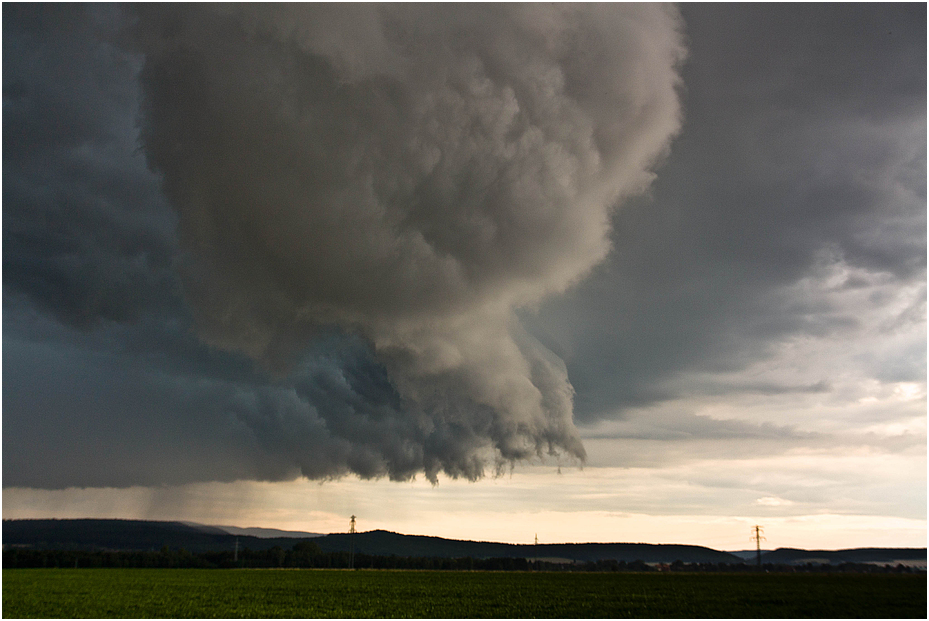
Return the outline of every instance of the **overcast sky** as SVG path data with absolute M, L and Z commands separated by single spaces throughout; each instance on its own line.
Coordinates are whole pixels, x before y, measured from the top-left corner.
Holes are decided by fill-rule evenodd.
M 3 516 L 173 519 L 323 532 L 343 531 L 354 513 L 360 528 L 510 542 L 632 541 L 749 548 L 750 525 L 764 525 L 768 547 L 926 546 L 926 5 L 922 4 L 772 5 L 145 5 L 3 5 Z

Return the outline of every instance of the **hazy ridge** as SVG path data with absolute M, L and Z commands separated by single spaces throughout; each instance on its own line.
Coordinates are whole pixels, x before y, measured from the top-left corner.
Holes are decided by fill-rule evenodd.
M 195 552 L 229 550 L 238 545 L 240 549 L 267 550 L 277 546 L 287 550 L 310 536 L 323 552 L 349 551 L 351 536 L 345 533 L 322 535 L 297 531 L 271 529 L 210 526 L 191 523 L 108 519 L 38 519 L 34 520 L 3 520 L 3 549 L 20 548 L 78 550 L 158 550 L 165 546 Z M 630 543 L 609 543 L 515 544 L 447 539 L 438 537 L 401 534 L 382 530 L 354 534 L 354 548 L 357 553 L 382 556 L 461 558 L 534 558 L 584 562 L 610 559 L 629 562 L 639 560 L 650 563 L 670 563 L 677 560 L 687 563 L 740 563 L 753 561 L 731 553 L 694 545 Z M 926 548 L 868 548 L 824 551 L 783 548 L 763 553 L 762 560 L 767 563 L 800 564 L 808 562 L 837 564 L 846 562 L 871 563 L 926 562 Z

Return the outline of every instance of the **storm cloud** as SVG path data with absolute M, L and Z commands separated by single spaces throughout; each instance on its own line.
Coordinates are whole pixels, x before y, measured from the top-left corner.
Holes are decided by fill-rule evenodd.
M 622 200 L 647 190 L 681 123 L 679 67 L 685 56 L 680 16 L 667 6 L 419 5 L 166 5 L 113 9 L 3 9 L 6 53 L 23 59 L 4 65 L 5 143 L 5 216 L 4 283 L 13 318 L 29 315 L 12 304 L 23 297 L 63 325 L 33 319 L 33 329 L 61 340 L 37 353 L 22 334 L 6 334 L 5 366 L 73 355 L 97 371 L 72 392 L 110 401 L 116 424 L 76 432 L 89 438 L 162 437 L 170 419 L 190 425 L 190 444 L 140 457 L 138 469 L 99 470 L 78 450 L 66 452 L 92 484 L 170 483 L 202 479 L 362 476 L 407 479 L 421 472 L 435 482 L 438 472 L 474 479 L 518 461 L 546 456 L 583 461 L 586 454 L 572 419 L 574 393 L 563 362 L 523 328 L 514 312 L 573 286 L 610 252 L 611 215 Z M 83 348 L 95 339 L 69 329 L 110 334 L 145 372 L 115 392 L 101 387 L 130 371 Z M 27 449 L 5 449 L 5 484 L 66 486 L 70 476 L 30 469 Z M 240 458 L 192 459 L 190 468 L 174 468 L 171 455 L 188 450 L 217 455 L 230 444 Z M 4 402 L 32 410 L 25 395 L 4 384 Z M 4 425 L 31 436 L 24 416 Z M 45 417 L 69 416 L 59 402 Z M 45 394 L 46 399 L 65 399 L 64 388 Z M 61 108 L 52 119 L 46 101 Z
M 564 296 L 546 301 L 540 313 L 524 315 L 525 325 L 564 360 L 577 394 L 575 416 L 581 425 L 621 416 L 632 409 L 700 395 L 743 394 L 760 376 L 737 374 L 763 361 L 773 359 L 780 374 L 799 365 L 780 356 L 783 348 L 799 342 L 820 343 L 809 351 L 818 357 L 835 347 L 835 358 L 809 369 L 809 374 L 765 379 L 795 386 L 823 385 L 828 393 L 839 395 L 844 388 L 830 379 L 848 372 L 895 382 L 925 381 L 926 149 L 925 8 L 899 3 L 877 11 L 864 5 L 779 7 L 774 5 L 685 5 L 689 55 L 683 70 L 685 126 L 648 197 L 633 199 L 613 214 L 613 252 L 588 278 Z M 875 342 L 853 362 L 850 347 L 874 338 Z
M 221 488 L 211 483 L 366 478 L 474 479 L 512 469 L 553 474 L 524 494 L 541 507 L 583 506 L 589 496 L 560 495 L 572 481 L 602 495 L 604 511 L 625 512 L 641 498 L 680 511 L 683 493 L 706 512 L 758 516 L 772 498 L 815 514 L 866 511 L 924 519 L 926 328 L 926 6 L 918 4 L 742 5 L 355 5 L 3 5 L 3 486 L 53 489 L 49 494 L 132 497 L 141 485 L 160 498 Z M 362 485 L 397 500 L 412 486 L 343 481 L 323 493 L 350 497 Z M 461 496 L 454 507 L 465 522 L 498 479 Z M 586 467 L 554 482 L 555 465 L 582 462 Z M 458 484 L 427 491 L 430 506 Z M 331 511 L 357 512 L 348 500 Z
M 356 445 L 368 437 L 402 439 L 403 450 L 368 444 L 370 455 L 350 468 L 364 475 L 406 477 L 423 468 L 432 480 L 439 468 L 454 476 L 481 477 L 489 449 L 505 462 L 560 452 L 583 460 L 584 451 L 572 422 L 572 391 L 563 365 L 517 326 L 511 310 L 563 290 L 605 256 L 609 248 L 609 214 L 621 197 L 644 190 L 679 123 L 676 68 L 683 56 L 676 14 L 660 7 L 578 9 L 567 7 L 354 7 L 348 11 L 310 7 L 199 7 L 142 9 L 137 34 L 144 54 L 142 140 L 149 163 L 163 175 L 165 194 L 178 213 L 185 289 L 203 338 L 214 347 L 244 352 L 275 370 L 287 369 L 318 327 L 335 326 L 364 338 L 386 373 L 384 384 L 397 392 L 399 415 L 382 430 L 380 421 L 329 419 L 327 428 Z

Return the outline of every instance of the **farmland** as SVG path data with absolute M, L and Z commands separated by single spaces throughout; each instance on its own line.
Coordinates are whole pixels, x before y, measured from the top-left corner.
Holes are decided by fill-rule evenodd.
M 924 618 L 926 609 L 926 580 L 924 575 L 793 574 L 692 574 L 476 572 L 293 570 L 100 569 L 27 569 L 3 571 L 3 616 L 9 618 L 129 617 L 136 618 L 325 618 L 330 617 L 419 618 L 580 618 L 603 617 L 752 618 L 767 617 Z

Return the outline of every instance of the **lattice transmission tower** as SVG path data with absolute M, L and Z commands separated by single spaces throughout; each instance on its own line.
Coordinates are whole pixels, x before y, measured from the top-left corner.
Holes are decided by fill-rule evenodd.
M 756 541 L 757 547 L 757 565 L 760 570 L 762 566 L 761 555 L 761 540 L 767 539 L 760 533 L 763 533 L 763 528 L 756 524 L 753 528 L 754 534 L 749 538 Z
M 356 531 L 356 516 L 352 514 L 350 521 L 350 528 L 349 532 L 350 536 L 350 569 L 353 569 L 354 543 L 354 535 Z

